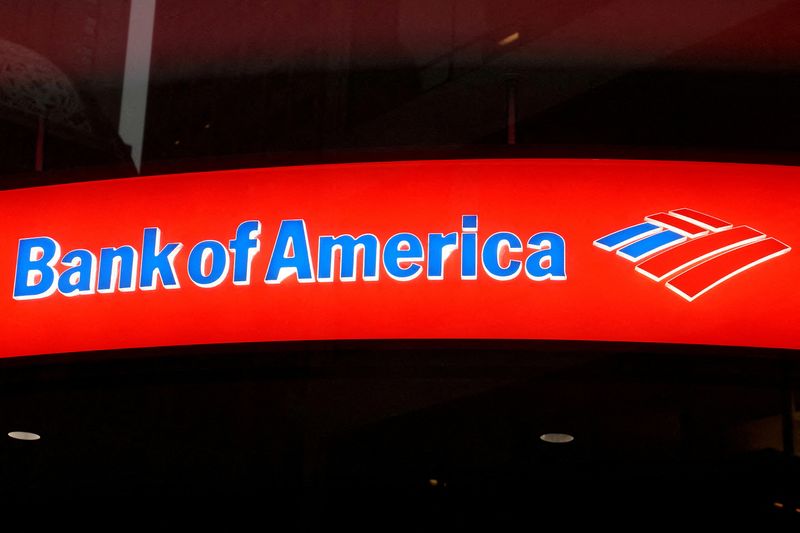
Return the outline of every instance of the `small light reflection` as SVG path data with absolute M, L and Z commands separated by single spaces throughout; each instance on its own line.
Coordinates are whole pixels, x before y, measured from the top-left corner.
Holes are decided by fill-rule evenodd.
M 518 40 L 520 36 L 519 32 L 515 32 L 511 34 L 498 41 L 498 45 L 503 46 L 505 46 L 514 42 Z

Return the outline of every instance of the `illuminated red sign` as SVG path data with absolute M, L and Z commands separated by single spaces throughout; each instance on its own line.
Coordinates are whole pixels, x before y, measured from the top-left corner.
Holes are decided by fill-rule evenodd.
M 564 339 L 800 348 L 796 318 L 800 305 L 800 255 L 790 250 L 800 242 L 800 169 L 791 167 L 696 163 L 572 160 L 479 160 L 330 165 L 172 175 L 12 190 L 0 193 L 3 220 L 0 237 L 0 357 L 151 346 L 291 340 L 429 338 Z

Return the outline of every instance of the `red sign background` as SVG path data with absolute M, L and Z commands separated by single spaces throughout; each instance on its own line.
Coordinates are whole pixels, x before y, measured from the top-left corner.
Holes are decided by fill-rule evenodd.
M 553 160 L 471 160 L 327 165 L 158 176 L 13 190 L 0 193 L 0 357 L 137 347 L 259 341 L 349 339 L 449 338 L 564 339 L 800 348 L 800 251 L 800 168 L 778 166 L 638 161 Z M 430 232 L 459 232 L 462 214 L 479 215 L 479 244 L 496 231 L 513 231 L 524 241 L 541 230 L 559 233 L 566 241 L 567 281 L 532 281 L 522 274 L 512 281 L 495 281 L 479 269 L 477 281 L 460 280 L 458 252 L 446 263 L 444 280 L 394 281 L 382 271 L 378 282 L 297 283 L 294 276 L 275 286 L 262 283 L 281 219 L 306 219 L 315 267 L 317 236 L 374 233 L 382 242 L 401 230 L 423 237 Z M 634 270 L 634 264 L 591 245 L 599 237 L 638 222 L 646 215 L 687 206 L 738 224 L 750 225 L 796 249 L 734 277 L 690 303 Z M 69 298 L 57 293 L 45 299 L 17 301 L 12 298 L 18 239 L 46 235 L 59 241 L 63 252 L 83 247 L 97 254 L 102 247 L 130 244 L 140 251 L 144 227 L 161 227 L 163 244 L 181 241 L 184 245 L 175 262 L 181 289 L 86 295 Z M 215 289 L 193 286 L 185 272 L 188 252 L 199 240 L 212 239 L 227 243 L 244 220 L 262 221 L 261 250 L 254 259 L 250 286 L 234 286 L 229 279 Z

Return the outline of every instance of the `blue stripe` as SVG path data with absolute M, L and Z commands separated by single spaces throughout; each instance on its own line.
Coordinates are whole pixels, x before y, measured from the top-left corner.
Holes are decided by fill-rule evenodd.
M 645 222 L 640 224 L 623 229 L 597 240 L 597 243 L 609 248 L 613 248 L 642 234 L 653 231 L 659 227 L 653 224 Z
M 664 246 L 672 242 L 684 239 L 684 236 L 672 231 L 668 230 L 653 235 L 633 243 L 620 249 L 618 253 L 627 255 L 631 257 L 635 260 L 657 248 Z

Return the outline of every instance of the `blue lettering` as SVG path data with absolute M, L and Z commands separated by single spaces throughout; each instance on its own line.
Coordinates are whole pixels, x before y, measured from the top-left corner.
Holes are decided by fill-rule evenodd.
M 282 220 L 269 264 L 264 283 L 273 284 L 280 283 L 292 274 L 296 274 L 298 281 L 302 283 L 313 282 L 314 276 L 311 262 L 310 251 L 305 223 L 302 219 L 295 220 Z
M 58 283 L 58 291 L 64 295 L 69 297 L 83 294 L 93 294 L 97 265 L 95 256 L 87 250 L 79 249 L 68 252 L 62 260 L 62 264 L 70 267 L 63 272 L 59 278 Z
M 200 287 L 207 288 L 215 287 L 223 282 L 229 270 L 230 260 L 227 250 L 222 243 L 212 240 L 205 240 L 194 246 L 190 252 L 188 260 L 188 274 L 193 283 Z M 209 258 L 211 264 L 208 266 Z
M 175 289 L 180 287 L 175 273 L 174 264 L 175 257 L 182 247 L 182 243 L 170 243 L 159 250 L 160 246 L 161 230 L 155 226 L 144 230 L 140 276 L 140 290 L 155 290 L 157 276 L 161 279 L 164 287 L 168 289 Z
M 444 265 L 449 256 L 458 248 L 458 234 L 454 232 L 446 235 L 441 233 L 432 233 L 428 234 L 428 250 L 429 258 L 427 268 L 427 279 L 432 280 L 442 280 L 444 277 Z
M 58 242 L 48 237 L 23 238 L 19 242 L 13 296 L 14 300 L 24 300 L 42 298 L 52 295 L 56 289 L 57 272 L 54 266 L 59 260 L 60 252 L 60 246 Z
M 567 280 L 566 271 L 565 241 L 559 234 L 548 232 L 540 232 L 528 239 L 527 248 L 537 250 L 527 258 L 525 264 L 525 271 L 528 278 L 537 281 L 549 279 L 556 280 Z
M 235 238 L 229 242 L 229 249 L 234 255 L 233 282 L 236 285 L 246 285 L 250 283 L 250 279 L 252 259 L 260 249 L 260 241 L 258 238 L 261 232 L 261 221 L 251 220 L 241 223 L 237 228 Z
M 339 273 L 341 281 L 355 281 L 356 277 L 355 271 L 357 255 L 360 253 L 362 257 L 362 276 L 365 281 L 378 281 L 379 253 L 379 240 L 374 234 L 365 234 L 355 238 L 350 235 L 342 235 L 337 237 L 329 236 L 323 236 L 319 237 L 318 268 L 317 280 L 321 282 L 333 282 L 333 270 L 336 250 L 340 251 L 340 264 Z
M 462 215 L 462 238 L 461 279 L 466 280 L 472 280 L 477 279 L 477 243 L 478 215 Z
M 383 254 L 383 263 L 388 275 L 393 279 L 400 281 L 409 281 L 419 276 L 422 271 L 422 267 L 417 262 L 424 260 L 424 252 L 421 241 L 416 235 L 409 233 L 400 233 L 391 237 L 387 242 Z M 400 263 L 412 263 L 404 266 Z
M 484 269 L 491 278 L 502 281 L 513 279 L 518 275 L 522 267 L 521 261 L 517 260 L 511 260 L 506 268 L 500 265 L 500 257 L 502 249 L 507 246 L 510 252 L 522 252 L 522 242 L 516 235 L 510 232 L 499 232 L 490 236 L 484 244 L 482 251 L 482 260 Z
M 121 292 L 129 292 L 135 289 L 136 274 L 138 259 L 138 253 L 133 247 L 126 245 L 118 248 L 109 247 L 101 249 L 100 257 L 98 286 L 97 291 L 100 293 L 109 293 L 115 291 L 118 287 Z

